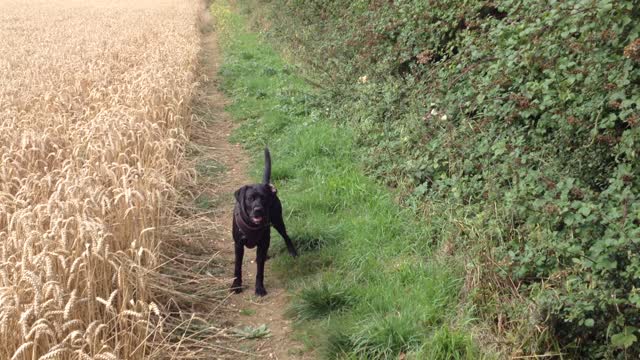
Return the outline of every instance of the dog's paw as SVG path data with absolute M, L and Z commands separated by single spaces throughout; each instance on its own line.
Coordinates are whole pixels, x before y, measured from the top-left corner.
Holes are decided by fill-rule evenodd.
M 256 287 L 255 291 L 255 295 L 258 296 L 262 297 L 267 295 L 267 292 L 265 288 L 263 287 Z
M 296 257 L 298 257 L 298 252 L 294 249 L 292 250 L 290 250 L 289 253 L 291 256 L 295 258 Z
M 234 280 L 234 281 L 231 286 L 230 291 L 231 291 L 237 294 L 241 293 L 243 291 L 242 287 L 242 283 L 240 281 Z

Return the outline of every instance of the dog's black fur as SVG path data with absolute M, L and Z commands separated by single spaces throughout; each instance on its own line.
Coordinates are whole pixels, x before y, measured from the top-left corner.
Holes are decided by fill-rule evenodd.
M 276 188 L 270 183 L 271 167 L 271 160 L 269 150 L 265 147 L 265 165 L 262 184 L 245 185 L 235 192 L 236 203 L 234 210 L 232 230 L 235 249 L 235 263 L 234 280 L 230 289 L 237 293 L 242 292 L 242 264 L 245 246 L 250 249 L 257 246 L 257 271 L 255 287 L 255 295 L 264 296 L 267 292 L 264 287 L 264 266 L 267 259 L 267 254 L 270 243 L 270 224 L 274 227 L 284 239 L 290 255 L 297 256 L 297 252 L 291 240 L 287 234 L 282 215 L 282 205 L 276 194 Z

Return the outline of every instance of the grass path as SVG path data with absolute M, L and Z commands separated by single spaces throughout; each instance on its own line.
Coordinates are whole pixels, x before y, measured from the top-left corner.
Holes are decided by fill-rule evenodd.
M 229 114 L 225 112 L 225 107 L 229 102 L 218 89 L 217 75 L 220 64 L 220 59 L 216 32 L 206 30 L 202 40 L 201 69 L 208 79 L 201 87 L 200 101 L 196 105 L 195 112 L 201 121 L 192 138 L 197 156 L 195 160 L 201 187 L 196 199 L 196 205 L 208 214 L 216 231 L 211 246 L 219 251 L 220 260 L 224 263 L 229 285 L 232 280 L 234 256 L 231 234 L 231 217 L 234 201 L 232 193 L 242 185 L 252 182 L 248 175 L 249 157 L 240 144 L 232 144 L 229 139 L 235 127 Z M 229 293 L 224 306 L 225 326 L 231 329 L 230 333 L 234 333 L 233 329 L 243 332 L 243 336 L 239 334 L 237 342 L 228 346 L 245 358 L 268 359 L 304 359 L 299 345 L 290 339 L 290 321 L 285 318 L 284 314 L 288 301 L 287 293 L 268 262 L 265 277 L 265 285 L 269 293 L 265 298 L 258 298 L 253 295 L 253 281 L 255 277 L 255 250 L 246 250 L 243 269 L 246 290 L 238 295 Z M 262 325 L 266 325 L 268 333 L 259 331 Z M 276 242 L 281 239 L 275 238 L 271 242 Z
M 213 4 L 212 13 L 216 21 L 224 61 L 220 68 L 220 88 L 234 101 L 225 108 L 240 125 L 233 133 L 233 138 L 250 150 L 250 177 L 259 179 L 262 169 L 261 148 L 268 143 L 273 159 L 272 180 L 277 187 L 283 204 L 287 228 L 301 256 L 294 259 L 285 255 L 287 251 L 276 234 L 269 253 L 275 257 L 268 262 L 275 270 L 267 272 L 267 287 L 275 297 L 266 299 L 282 309 L 277 299 L 280 288 L 273 280 L 277 274 L 292 295 L 288 312 L 296 321 L 295 338 L 300 339 L 320 357 L 330 359 L 481 359 L 473 340 L 470 311 L 459 303 L 464 283 L 463 262 L 448 254 L 446 247 L 434 242 L 436 230 L 425 215 L 410 207 L 399 206 L 391 191 L 364 174 L 357 135 L 348 125 L 330 121 L 331 99 L 314 89 L 300 74 L 300 69 L 286 61 L 268 42 L 268 38 L 250 30 L 246 24 L 252 10 L 250 6 L 220 0 Z M 260 320 L 279 318 L 267 315 Z

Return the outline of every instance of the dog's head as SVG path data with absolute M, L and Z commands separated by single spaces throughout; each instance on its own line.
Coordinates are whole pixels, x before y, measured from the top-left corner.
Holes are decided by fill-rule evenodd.
M 269 220 L 269 210 L 274 197 L 276 193 L 275 187 L 270 184 L 256 184 L 252 185 L 246 185 L 237 190 L 234 194 L 236 199 L 240 206 L 241 214 L 244 218 L 249 220 L 255 225 L 261 225 L 267 223 Z

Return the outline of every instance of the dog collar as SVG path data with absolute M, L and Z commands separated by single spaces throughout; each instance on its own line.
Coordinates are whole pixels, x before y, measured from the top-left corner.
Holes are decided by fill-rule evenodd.
M 234 218 L 239 229 L 246 235 L 257 232 L 265 228 L 269 227 L 270 223 L 269 221 L 265 221 L 261 224 L 257 225 L 258 224 L 250 224 L 245 221 L 238 206 L 236 206 L 234 210 Z

